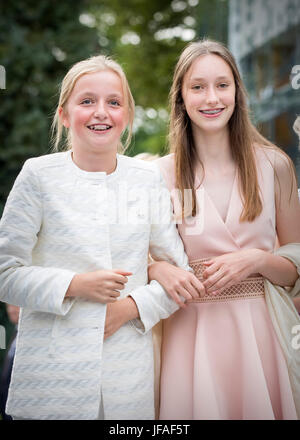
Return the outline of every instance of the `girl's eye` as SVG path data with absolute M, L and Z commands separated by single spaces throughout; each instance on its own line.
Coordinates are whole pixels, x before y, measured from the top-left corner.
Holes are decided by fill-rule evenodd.
M 203 86 L 201 85 L 196 85 L 192 86 L 192 89 L 197 90 L 199 90 L 203 88 Z
M 228 84 L 226 83 L 223 83 L 219 84 L 219 87 L 222 88 L 227 88 L 228 86 Z
M 87 98 L 83 100 L 82 99 L 81 104 L 83 104 L 87 105 L 92 103 L 93 102 L 92 99 L 88 98 Z
M 110 103 L 112 106 L 120 106 L 120 105 L 119 101 L 115 100 L 111 100 Z

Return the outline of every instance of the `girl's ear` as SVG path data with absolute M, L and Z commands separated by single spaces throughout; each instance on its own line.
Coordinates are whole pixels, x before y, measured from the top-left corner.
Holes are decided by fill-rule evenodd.
M 70 125 L 67 113 L 66 113 L 62 107 L 59 107 L 58 112 L 60 118 L 64 127 L 69 128 L 70 126 Z

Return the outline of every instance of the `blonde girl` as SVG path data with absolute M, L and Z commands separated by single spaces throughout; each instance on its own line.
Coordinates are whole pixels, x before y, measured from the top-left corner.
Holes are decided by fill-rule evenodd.
M 162 355 L 160 419 L 296 419 L 300 414 L 300 400 L 299 353 L 291 347 L 292 332 L 299 323 L 299 317 L 283 286 L 289 286 L 291 296 L 299 294 L 300 238 L 300 212 L 295 174 L 290 160 L 284 153 L 261 136 L 250 121 L 245 90 L 233 56 L 221 43 L 205 40 L 189 44 L 182 53 L 176 66 L 170 96 L 170 138 L 171 154 L 159 160 L 160 167 L 173 197 L 175 216 L 179 218 L 178 229 L 191 265 L 204 288 L 199 298 L 192 297 L 187 290 L 184 271 L 165 262 L 153 263 L 149 270 L 150 279 L 158 280 L 182 308 L 164 322 Z M 275 254 L 276 235 L 282 248 Z M 289 320 L 276 321 L 288 312 Z
M 55 146 L 59 145 L 64 132 L 66 136 L 66 151 L 29 159 L 24 165 L 8 198 L 0 226 L 0 299 L 21 307 L 17 346 L 6 412 L 17 419 L 154 419 L 153 356 L 151 329 L 161 318 L 168 316 L 178 307 L 155 280 L 147 285 L 147 266 L 149 249 L 157 259 L 165 259 L 187 269 L 187 258 L 171 217 L 169 193 L 165 190 L 157 165 L 130 158 L 118 153 L 124 150 L 121 139 L 125 136 L 125 147 L 130 143 L 134 113 L 134 103 L 124 72 L 118 64 L 109 58 L 99 55 L 77 63 L 69 71 L 62 82 L 59 101 L 53 125 L 56 135 Z M 159 207 L 164 215 L 162 221 L 155 221 L 154 209 Z M 190 280 L 196 284 L 200 282 L 190 273 Z

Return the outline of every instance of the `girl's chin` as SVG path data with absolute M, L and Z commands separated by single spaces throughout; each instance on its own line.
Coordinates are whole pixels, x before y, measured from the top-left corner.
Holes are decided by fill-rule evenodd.
M 224 132 L 228 130 L 228 122 L 225 123 L 220 121 L 212 120 L 207 122 L 209 123 L 201 123 L 193 124 L 197 131 L 204 132 L 202 133 L 214 134 L 218 132 Z

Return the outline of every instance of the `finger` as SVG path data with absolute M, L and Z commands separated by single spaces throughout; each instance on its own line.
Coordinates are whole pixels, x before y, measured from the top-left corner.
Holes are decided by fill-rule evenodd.
M 206 261 L 202 263 L 205 268 L 206 266 L 206 269 L 210 268 L 213 264 L 217 264 L 217 262 L 213 260 L 208 260 L 210 261 Z
M 182 284 L 178 284 L 174 287 L 175 293 L 175 294 L 180 295 L 181 295 L 184 299 L 189 300 L 193 299 L 193 297 L 185 287 L 186 286 L 180 285 Z
M 195 281 L 193 278 L 192 282 L 195 288 L 198 292 L 200 296 L 200 297 L 204 297 L 206 293 L 206 290 L 204 285 L 195 277 Z
M 123 290 L 125 289 L 125 285 L 124 284 L 126 283 L 122 283 L 116 282 L 111 284 L 111 288 L 114 290 Z
M 113 281 L 118 283 L 125 284 L 128 282 L 128 278 L 125 276 L 115 273 L 112 274 L 112 279 Z
M 129 276 L 133 274 L 134 273 L 126 271 L 119 269 L 113 269 L 114 272 L 124 276 Z
M 205 285 L 206 290 L 210 289 L 225 276 L 224 272 L 221 269 L 215 273 L 207 278 L 203 283 L 204 287 Z
M 183 301 L 179 295 L 178 296 L 178 300 L 176 301 L 180 308 L 185 309 L 187 306 L 187 304 Z
M 118 289 L 124 289 L 126 284 L 128 281 L 129 280 L 125 277 L 123 277 L 120 275 L 114 274 L 111 279 L 107 282 L 106 286 L 109 288 Z
M 97 293 L 100 295 L 105 295 L 106 300 L 113 298 L 117 299 L 120 295 L 120 292 L 117 290 L 110 288 L 108 290 L 107 288 L 105 292 L 101 291 Z
M 204 279 L 206 279 L 210 276 L 212 275 L 220 269 L 220 265 L 216 263 L 213 263 L 211 266 L 204 270 L 203 274 L 202 275 Z
M 110 292 L 109 296 L 110 294 L 110 297 L 116 298 L 120 296 L 120 292 L 118 290 L 114 289 Z
M 175 302 L 180 308 L 186 308 L 187 306 L 180 296 L 174 291 L 174 292 L 171 293 L 171 291 L 169 294 Z
M 212 286 L 211 287 L 207 289 L 207 293 L 210 294 L 216 294 L 220 293 L 225 289 L 230 287 L 234 284 L 229 276 L 224 276 L 224 277 Z
M 117 298 L 111 297 L 110 295 L 106 295 L 104 296 L 103 292 L 99 293 L 96 293 L 91 296 L 90 296 L 89 300 L 103 304 L 106 304 L 117 301 Z
M 203 284 L 196 276 L 192 274 L 191 282 L 195 288 L 200 294 L 201 297 L 201 294 L 205 295 L 205 288 Z
M 200 264 L 202 264 L 206 266 L 209 266 L 215 262 L 212 260 L 207 260 L 209 261 L 205 261 Z
M 187 293 L 189 293 L 191 297 L 196 299 L 199 298 L 199 293 L 197 289 L 193 286 L 192 282 L 186 282 L 186 283 L 183 287 Z
M 214 263 L 214 264 L 207 268 L 203 271 L 202 276 L 204 279 L 208 278 L 208 277 L 218 270 L 218 266 Z
M 113 303 L 117 301 L 117 297 L 111 296 L 109 298 L 108 296 L 107 303 Z

